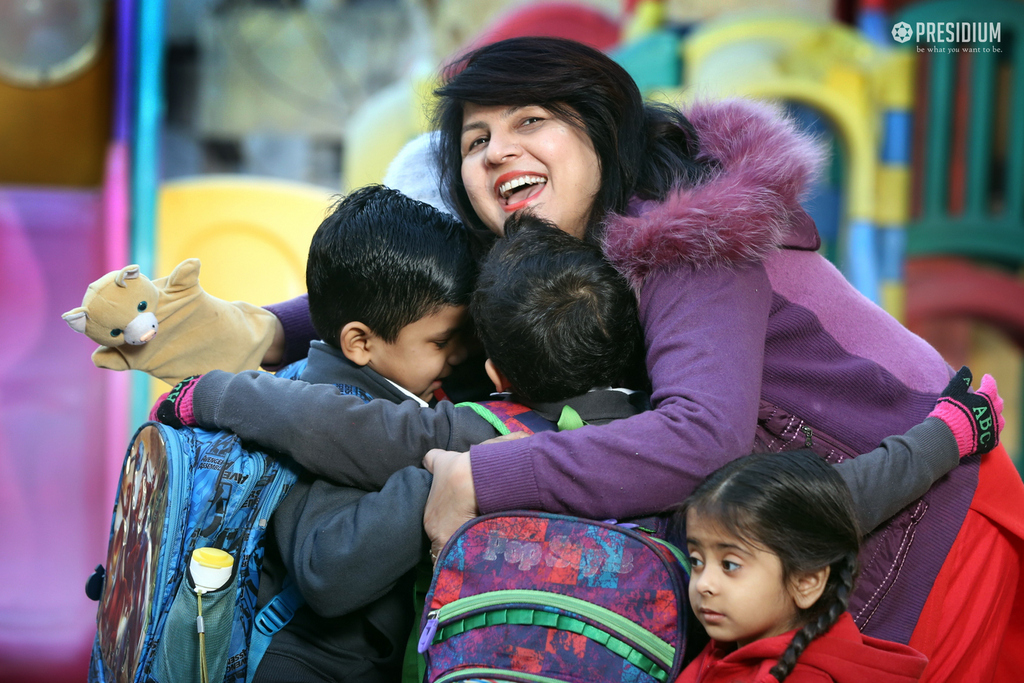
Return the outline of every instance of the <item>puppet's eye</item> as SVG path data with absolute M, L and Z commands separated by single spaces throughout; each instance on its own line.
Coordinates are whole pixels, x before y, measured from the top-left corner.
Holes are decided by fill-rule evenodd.
M 145 301 L 141 301 L 136 309 L 140 312 L 145 311 L 147 307 L 147 302 Z
M 122 334 L 122 330 L 118 328 L 115 328 L 111 330 L 110 334 L 112 337 L 116 337 Z

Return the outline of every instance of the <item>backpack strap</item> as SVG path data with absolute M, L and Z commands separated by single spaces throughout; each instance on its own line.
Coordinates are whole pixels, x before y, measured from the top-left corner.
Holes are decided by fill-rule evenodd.
M 557 423 L 551 422 L 527 406 L 509 401 L 499 400 L 475 403 L 471 402 L 458 403 L 457 407 L 469 407 L 490 424 L 502 435 L 517 431 L 533 434 L 542 431 L 565 431 L 578 428 L 586 424 L 574 409 L 565 405 Z
M 251 683 L 256 670 L 274 635 L 282 629 L 293 617 L 298 608 L 302 605 L 304 601 L 295 582 L 289 573 L 285 578 L 282 590 L 276 595 L 259 611 L 254 620 L 249 649 L 247 664 L 246 682 Z
M 558 431 L 567 431 L 579 428 L 587 424 L 580 416 L 577 411 L 568 405 L 564 405 L 556 425 L 557 424 Z

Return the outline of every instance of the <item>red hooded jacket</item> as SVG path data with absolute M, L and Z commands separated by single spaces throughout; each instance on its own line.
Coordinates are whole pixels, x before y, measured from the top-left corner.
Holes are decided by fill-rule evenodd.
M 919 680 L 927 662 L 926 657 L 908 646 L 864 636 L 859 631 L 849 613 L 844 613 L 830 631 L 811 642 L 784 683 L 911 683 Z M 777 683 L 776 679 L 768 673 L 788 646 L 795 630 L 781 635 L 756 641 L 734 651 L 729 644 L 711 642 L 677 679 L 674 683 Z

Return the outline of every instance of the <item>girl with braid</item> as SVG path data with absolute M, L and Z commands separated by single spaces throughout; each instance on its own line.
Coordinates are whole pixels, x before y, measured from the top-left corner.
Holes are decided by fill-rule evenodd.
M 711 683 L 741 681 L 752 683 L 827 683 L 906 683 L 919 680 L 927 663 L 926 657 L 908 646 L 861 635 L 847 609 L 856 574 L 860 536 L 851 495 L 842 478 L 819 457 L 807 450 L 774 454 L 754 454 L 732 462 L 713 473 L 684 503 L 674 520 L 685 523 L 686 544 L 692 568 L 689 590 L 691 607 L 712 640 L 675 683 Z

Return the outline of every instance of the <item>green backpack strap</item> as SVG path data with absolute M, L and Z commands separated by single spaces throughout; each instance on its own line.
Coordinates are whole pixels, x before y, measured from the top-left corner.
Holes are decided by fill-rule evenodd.
M 543 429 L 551 429 L 551 423 L 529 408 L 516 404 L 510 404 L 511 410 L 503 417 L 491 410 L 487 405 L 495 405 L 495 401 L 484 404 L 469 402 L 458 403 L 456 407 L 468 407 L 489 423 L 501 435 L 506 435 L 513 431 L 509 426 L 510 422 L 516 427 L 516 431 L 525 431 L 531 434 L 536 432 L 537 423 L 543 423 Z M 572 407 L 565 405 L 555 426 L 557 431 L 566 431 L 583 427 L 586 423 Z M 525 424 L 524 420 L 532 424 Z M 531 429 L 531 425 L 536 428 Z
M 557 423 L 558 431 L 565 431 L 577 429 L 587 424 L 571 406 L 564 405 Z
M 483 405 L 472 402 L 463 402 L 455 405 L 458 407 L 469 407 L 498 431 L 499 435 L 506 435 L 510 433 L 510 430 L 496 414 Z

